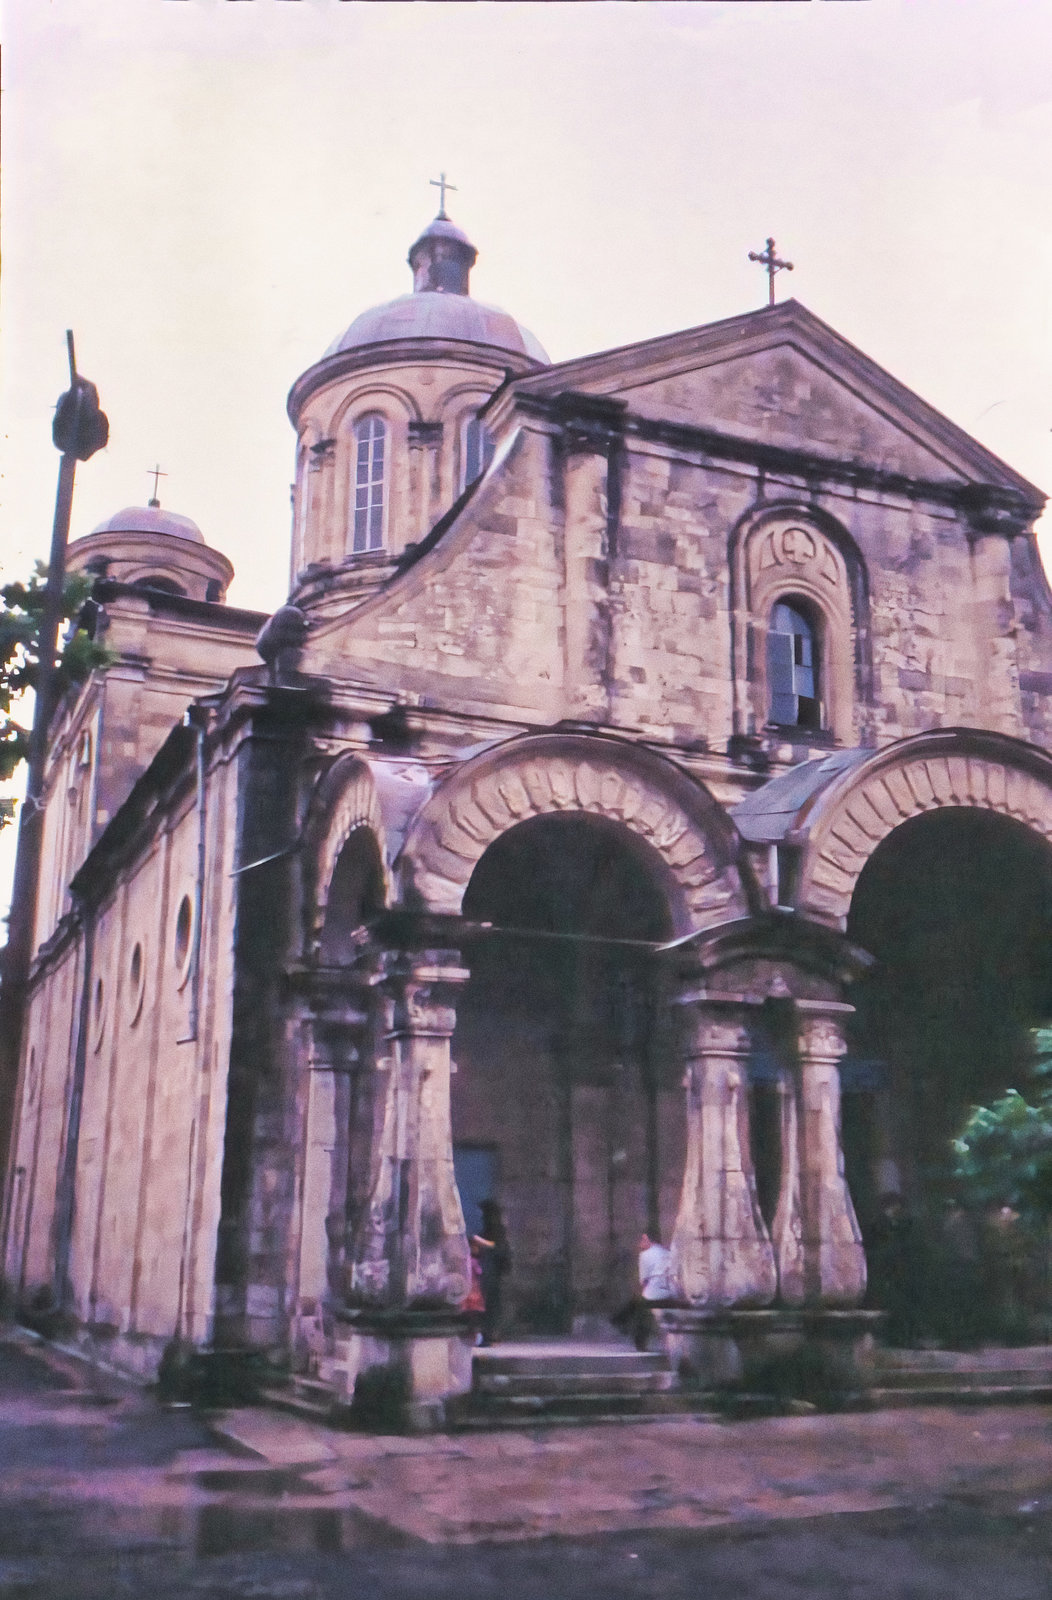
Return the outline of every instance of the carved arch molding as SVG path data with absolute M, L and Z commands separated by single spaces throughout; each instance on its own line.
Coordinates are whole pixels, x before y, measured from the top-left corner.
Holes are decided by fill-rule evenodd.
M 402 857 L 403 890 L 435 912 L 458 915 L 472 873 L 488 846 L 513 827 L 532 818 L 562 814 L 590 814 L 622 828 L 647 847 L 668 895 L 672 924 L 677 935 L 748 913 L 746 898 L 737 866 L 737 835 L 732 823 L 706 789 L 662 758 L 611 739 L 553 735 L 518 739 L 463 766 L 436 791 L 413 823 Z
M 376 840 L 386 882 L 387 874 L 384 821 L 374 778 L 366 762 L 356 755 L 348 754 L 338 758 L 321 779 L 313 799 L 307 833 L 309 870 L 314 882 L 306 901 L 310 909 L 309 944 L 314 945 L 321 936 L 328 907 L 329 893 L 340 854 L 354 832 L 361 829 L 369 830 Z
M 907 747 L 880 755 L 834 784 L 819 801 L 804 859 L 797 899 L 799 908 L 827 921 L 845 922 L 858 878 L 877 846 L 900 825 L 934 809 L 952 807 L 988 810 L 1020 822 L 1052 842 L 1052 760 L 1040 750 L 1007 739 L 960 736 L 950 732 L 909 741 Z

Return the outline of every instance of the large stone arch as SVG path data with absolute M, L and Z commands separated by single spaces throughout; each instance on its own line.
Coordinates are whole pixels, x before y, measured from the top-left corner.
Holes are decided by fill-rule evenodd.
M 733 822 L 703 786 L 660 756 L 610 737 L 552 733 L 514 739 L 467 762 L 438 787 L 413 822 L 401 859 L 404 900 L 436 912 L 457 915 L 474 868 L 489 845 L 511 828 L 531 818 L 564 813 L 591 814 L 621 827 L 645 847 L 665 886 L 676 936 L 748 913 L 748 898 L 738 867 L 738 837 Z
M 915 817 L 941 807 L 980 808 L 1018 820 L 1052 842 L 1052 757 L 1036 747 L 1003 735 L 968 729 L 941 729 L 899 742 L 860 764 L 850 766 L 809 801 L 797 819 L 796 836 L 806 842 L 796 896 L 798 909 L 843 928 L 858 878 L 877 846 L 896 828 Z

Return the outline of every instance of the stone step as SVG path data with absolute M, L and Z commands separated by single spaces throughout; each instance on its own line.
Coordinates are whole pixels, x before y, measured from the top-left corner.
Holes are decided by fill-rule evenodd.
M 1052 1370 L 982 1368 L 977 1370 L 897 1367 L 892 1369 L 876 1369 L 880 1384 L 883 1388 L 908 1390 L 918 1388 L 966 1390 L 971 1387 L 1031 1388 L 1052 1386 Z
M 609 1372 L 594 1365 L 588 1368 L 565 1371 L 550 1369 L 533 1372 L 516 1371 L 506 1372 L 475 1368 L 473 1386 L 474 1393 L 498 1396 L 507 1395 L 570 1395 L 600 1392 L 612 1395 L 658 1393 L 667 1391 L 673 1387 L 674 1375 L 668 1368 L 633 1373 Z
M 920 1371 L 981 1372 L 989 1370 L 1006 1371 L 1035 1371 L 1052 1375 L 1052 1345 L 1022 1347 L 993 1347 L 971 1351 L 904 1349 L 879 1348 L 875 1353 L 875 1366 L 882 1372 L 901 1370 Z
M 867 1403 L 874 1408 L 956 1404 L 965 1405 L 984 1405 L 1038 1403 L 1045 1404 L 1052 1403 L 1052 1384 L 1044 1383 L 1020 1384 L 973 1384 L 952 1386 L 946 1385 L 924 1387 L 876 1386 L 868 1390 Z
M 333 1422 L 339 1409 L 337 1393 L 327 1385 L 320 1386 L 324 1393 L 302 1393 L 290 1384 L 275 1385 L 260 1388 L 258 1397 L 261 1402 L 305 1419 L 326 1424 Z
M 474 1371 L 479 1372 L 541 1376 L 552 1372 L 567 1373 L 603 1372 L 627 1377 L 642 1376 L 668 1370 L 667 1356 L 659 1352 L 642 1353 L 616 1347 L 576 1351 L 571 1348 L 530 1350 L 521 1346 L 506 1351 L 499 1347 L 476 1351 L 474 1355 Z
M 494 1395 L 473 1393 L 447 1403 L 447 1425 L 455 1431 L 510 1427 L 591 1425 L 629 1420 L 644 1420 L 672 1416 L 686 1416 L 707 1420 L 717 1420 L 719 1415 L 711 1406 L 711 1397 L 704 1394 L 668 1393 L 632 1394 L 595 1392 L 570 1395 Z

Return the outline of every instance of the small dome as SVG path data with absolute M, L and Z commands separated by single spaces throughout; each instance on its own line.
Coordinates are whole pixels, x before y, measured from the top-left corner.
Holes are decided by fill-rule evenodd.
M 463 341 L 513 351 L 544 365 L 550 364 L 549 357 L 535 336 L 504 311 L 462 295 L 420 290 L 372 308 L 360 314 L 341 337 L 327 349 L 326 356 L 388 341 L 420 338 Z
M 472 261 L 478 253 L 465 233 L 442 213 L 436 216 L 410 248 L 409 257 L 410 263 L 419 246 L 429 240 L 436 239 L 452 241 L 466 248 L 471 253 Z
M 142 533 L 167 535 L 201 544 L 205 543 L 204 537 L 197 524 L 189 518 L 161 508 L 159 504 L 153 503 L 146 506 L 139 505 L 126 507 L 92 529 L 92 535 L 105 534 Z

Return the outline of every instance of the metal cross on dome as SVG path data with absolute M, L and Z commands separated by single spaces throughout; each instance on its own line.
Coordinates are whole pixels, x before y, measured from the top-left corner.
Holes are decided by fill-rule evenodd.
M 793 270 L 793 263 L 778 259 L 775 252 L 775 241 L 770 236 L 766 241 L 766 250 L 760 253 L 749 252 L 748 259 L 763 265 L 768 274 L 769 282 L 769 306 L 775 306 L 775 295 L 774 282 L 775 274 L 780 270 Z
M 445 207 L 446 190 L 457 192 L 457 186 L 448 183 L 444 170 L 440 175 L 439 180 L 430 180 L 430 186 L 440 187 L 440 201 L 439 218 L 448 220 Z
M 154 480 L 152 497 L 149 503 L 152 506 L 159 506 L 158 491 L 159 477 L 169 475 L 160 469 L 159 464 L 153 469 L 147 469 L 147 475 L 152 476 Z

